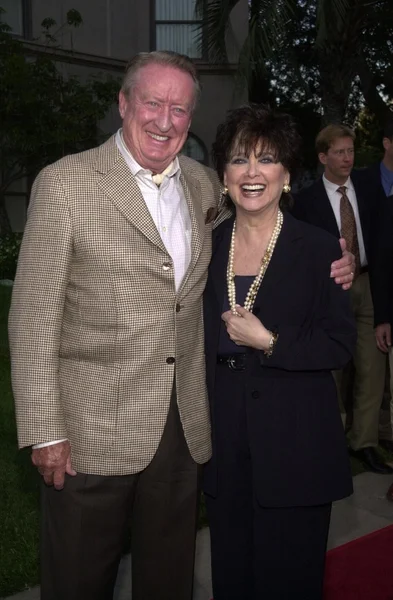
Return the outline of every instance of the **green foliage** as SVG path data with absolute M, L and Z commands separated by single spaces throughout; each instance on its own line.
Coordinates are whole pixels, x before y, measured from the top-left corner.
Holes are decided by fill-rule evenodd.
M 8 596 L 38 582 L 38 542 L 39 504 L 38 499 L 39 477 L 31 465 L 30 457 L 27 451 L 18 451 L 12 393 L 11 389 L 7 331 L 7 321 L 11 292 L 10 288 L 0 286 L 0 387 L 1 391 L 0 412 L 0 471 L 1 475 L 0 496 L 0 597 Z
M 376 0 L 369 2 L 349 0 L 250 0 L 249 5 L 249 28 L 248 35 L 240 51 L 239 75 L 247 80 L 251 99 L 258 102 L 262 101 L 281 106 L 299 105 L 312 107 L 315 112 L 321 114 L 325 122 L 345 120 L 352 124 L 364 103 L 370 106 L 381 122 L 385 120 L 389 102 L 393 97 L 393 13 L 390 0 Z M 231 11 L 240 0 L 212 0 L 207 3 L 207 15 L 200 36 L 211 51 L 210 56 L 212 60 L 226 61 L 224 42 Z M 197 0 L 197 7 L 200 11 L 205 4 L 204 0 Z
M 12 233 L 0 237 L 0 279 L 14 279 L 16 271 L 17 263 L 22 237 L 22 233 Z
M 64 75 L 54 47 L 55 35 L 65 26 L 61 26 L 53 35 L 52 30 L 56 23 L 52 18 L 43 20 L 43 36 L 46 41 L 40 54 L 33 57 L 27 55 L 24 43 L 10 34 L 8 25 L 0 21 L 0 161 L 2 172 L 0 187 L 0 228 L 4 231 L 4 194 L 12 182 L 26 176 L 33 177 L 45 166 L 67 154 L 81 151 L 96 146 L 103 136 L 98 129 L 98 122 L 104 118 L 109 108 L 116 100 L 119 82 L 108 76 L 91 76 L 86 82 L 81 82 L 77 77 Z M 80 15 L 77 11 L 72 10 L 67 13 L 67 26 L 77 27 L 82 21 Z
M 357 120 L 356 133 L 356 144 L 355 167 L 365 167 L 378 161 L 381 160 L 383 154 L 382 141 L 382 129 L 379 125 L 377 118 L 370 110 L 365 109 L 360 112 Z
M 74 27 L 79 27 L 83 22 L 81 15 L 78 11 L 74 9 L 70 9 L 67 13 L 67 24 Z

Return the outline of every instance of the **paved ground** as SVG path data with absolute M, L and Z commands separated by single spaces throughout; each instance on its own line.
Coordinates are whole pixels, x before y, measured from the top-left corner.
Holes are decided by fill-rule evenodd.
M 333 506 L 331 526 L 329 538 L 329 548 L 332 548 L 384 527 L 393 523 L 393 503 L 389 503 L 385 497 L 386 492 L 393 479 L 392 475 L 378 475 L 371 473 L 362 473 L 354 478 L 355 494 L 349 498 L 338 502 Z M 194 600 L 211 600 L 211 585 L 209 539 L 209 532 L 207 528 L 199 532 L 197 542 Z M 122 561 L 119 572 L 115 596 L 115 600 L 131 600 L 131 565 L 130 556 L 125 556 Z M 9 600 L 39 600 L 40 595 L 38 587 L 8 598 Z

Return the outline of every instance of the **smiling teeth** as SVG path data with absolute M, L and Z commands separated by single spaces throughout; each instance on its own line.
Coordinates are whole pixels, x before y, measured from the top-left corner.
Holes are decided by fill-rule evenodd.
M 243 185 L 242 188 L 247 191 L 262 191 L 264 190 L 266 186 L 265 185 L 255 184 L 253 185 L 249 184 L 247 185 Z
M 150 133 L 149 134 L 152 138 L 157 140 L 158 141 L 167 141 L 169 138 L 166 136 L 161 136 L 156 134 Z

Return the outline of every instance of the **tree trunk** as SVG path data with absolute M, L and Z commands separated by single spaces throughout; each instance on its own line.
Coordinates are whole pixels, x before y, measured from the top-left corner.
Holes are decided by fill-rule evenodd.
M 368 107 L 376 116 L 382 128 L 386 121 L 392 114 L 387 104 L 383 100 L 377 89 L 377 82 L 374 74 L 370 70 L 364 57 L 361 57 L 358 62 L 358 75 L 360 79 L 360 85 Z

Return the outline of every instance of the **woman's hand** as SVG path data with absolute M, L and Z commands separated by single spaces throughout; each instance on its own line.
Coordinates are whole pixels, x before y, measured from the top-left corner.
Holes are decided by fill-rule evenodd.
M 271 337 L 271 332 L 265 328 L 261 322 L 256 316 L 239 305 L 235 305 L 238 315 L 234 315 L 230 310 L 223 313 L 221 317 L 225 323 L 229 337 L 236 345 L 247 346 L 264 351 L 268 349 Z

